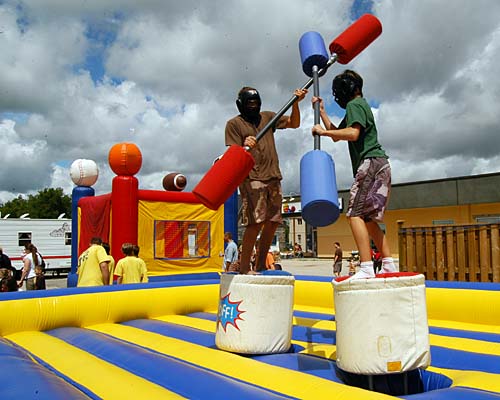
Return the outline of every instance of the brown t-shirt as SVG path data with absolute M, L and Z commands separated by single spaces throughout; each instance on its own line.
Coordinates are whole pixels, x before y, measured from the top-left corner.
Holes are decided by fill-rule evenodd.
M 335 251 L 334 262 L 342 262 L 342 256 L 343 254 L 341 249 L 337 247 Z
M 250 180 L 267 181 L 271 179 L 283 179 L 279 167 L 279 161 L 276 149 L 273 129 L 273 132 L 268 132 L 262 137 L 254 148 L 250 151 L 255 160 L 255 164 L 249 175 Z M 227 146 L 236 145 L 242 146 L 246 137 L 251 136 L 257 136 L 258 132 L 275 116 L 275 112 L 266 111 L 260 112 L 261 120 L 258 127 L 245 120 L 239 115 L 229 120 L 226 125 L 225 134 L 225 141 Z M 285 125 L 288 120 L 288 116 L 282 116 L 276 123 L 276 129 L 285 129 Z

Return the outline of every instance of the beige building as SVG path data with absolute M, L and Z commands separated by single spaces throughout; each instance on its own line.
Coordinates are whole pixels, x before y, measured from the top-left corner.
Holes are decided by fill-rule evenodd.
M 393 185 L 389 204 L 382 227 L 385 231 L 394 257 L 398 258 L 398 220 L 404 220 L 404 226 L 416 225 L 421 226 L 451 224 L 484 223 L 500 223 L 500 173 L 480 175 L 400 184 Z M 284 206 L 283 215 L 286 225 L 284 231 L 280 229 L 280 244 L 287 229 L 289 232 L 289 241 L 293 244 L 294 240 L 301 243 L 303 250 L 310 249 L 315 256 L 322 258 L 332 258 L 334 249 L 333 242 L 340 242 L 346 258 L 356 247 L 345 214 L 345 210 L 349 196 L 349 190 L 341 190 L 339 193 L 340 203 L 344 205 L 339 218 L 334 224 L 324 227 L 312 228 L 303 221 L 300 214 L 300 200 L 297 195 L 284 197 Z M 289 212 L 291 205 L 295 206 L 294 212 Z M 284 211 L 288 205 L 288 212 Z

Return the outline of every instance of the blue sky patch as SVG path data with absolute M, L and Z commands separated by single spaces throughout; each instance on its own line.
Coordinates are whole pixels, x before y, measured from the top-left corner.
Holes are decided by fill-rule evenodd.
M 0 120 L 2 120 L 6 119 L 15 121 L 18 124 L 25 124 L 29 118 L 31 114 L 30 113 L 22 112 L 2 112 L 4 113 L 0 113 Z
M 369 13 L 367 14 L 372 14 L 373 12 L 373 0 L 354 0 L 350 11 L 350 17 L 352 21 L 354 21 L 358 19 L 363 15 Z
M 120 27 L 123 15 L 115 14 L 110 17 L 94 21 L 86 21 L 86 27 L 85 36 L 88 41 L 88 48 L 83 62 L 74 66 L 74 71 L 85 70 L 89 72 L 94 83 L 101 82 L 106 74 L 105 62 L 106 60 L 106 53 L 109 48 L 116 40 L 118 31 Z M 123 80 L 115 77 L 110 77 L 111 82 L 115 85 L 119 85 Z

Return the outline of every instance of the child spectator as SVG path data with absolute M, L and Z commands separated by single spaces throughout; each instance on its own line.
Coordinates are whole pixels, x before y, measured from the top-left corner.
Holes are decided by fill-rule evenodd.
M 0 271 L 0 291 L 3 292 L 9 292 L 7 284 L 8 282 L 9 270 L 8 270 L 5 268 L 1 268 Z
M 138 255 L 138 247 L 134 254 L 134 245 L 130 243 L 124 243 L 121 249 L 125 257 L 119 260 L 117 264 L 114 275 L 118 276 L 117 284 L 139 283 L 148 281 L 146 264 L 142 260 L 135 256 L 136 252 Z
M 3 250 L 0 246 L 0 269 L 6 269 L 11 271 L 13 276 L 17 278 L 21 277 L 20 276 L 20 272 L 18 277 L 16 277 L 17 271 L 15 267 L 13 267 L 10 259 L 4 252 L 3 254 Z
M 275 270 L 275 263 L 274 256 L 271 250 L 269 250 L 267 254 L 266 261 L 266 269 L 269 270 Z
M 37 265 L 36 267 L 35 265 L 35 275 L 36 273 L 35 280 L 35 290 L 45 290 L 46 288 L 44 273 L 43 269 L 41 265 Z
M 133 245 L 133 254 L 138 260 L 141 264 L 141 268 L 147 271 L 147 267 L 145 262 L 144 261 L 144 260 L 139 257 L 140 247 L 137 245 Z M 143 282 L 148 282 L 148 280 L 147 273 L 144 278 Z
M 351 257 L 349 261 L 349 276 L 353 276 L 356 272 L 356 267 L 359 266 L 359 262 L 355 257 Z
M 9 292 L 18 291 L 18 286 L 16 278 L 14 274 L 8 269 L 4 268 L 0 268 L 0 291 L 5 292 Z
M 376 248 L 372 247 L 372 258 L 374 269 L 375 274 L 379 273 L 381 271 L 382 267 L 382 259 L 381 254 Z
M 104 242 L 103 241 L 102 246 L 105 249 L 106 253 L 109 257 L 110 261 L 108 265 L 109 265 L 109 284 L 112 285 L 113 285 L 113 281 L 115 265 L 115 261 L 111 254 L 110 253 L 110 246 L 108 243 Z

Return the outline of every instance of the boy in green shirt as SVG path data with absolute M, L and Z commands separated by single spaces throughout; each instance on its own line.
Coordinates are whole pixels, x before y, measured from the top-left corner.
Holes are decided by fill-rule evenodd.
M 391 173 L 388 157 L 378 141 L 374 118 L 370 107 L 364 98 L 362 93 L 363 81 L 362 77 L 354 71 L 346 70 L 334 78 L 332 84 L 332 93 L 338 105 L 346 110 L 346 114 L 338 127 L 333 124 L 325 111 L 322 99 L 318 97 L 313 97 L 312 102 L 320 102 L 320 115 L 326 129 L 319 124 L 312 128 L 313 134 L 330 137 L 334 142 L 341 140 L 348 141 L 349 151 L 355 180 L 350 190 L 350 196 L 348 208 L 346 213 L 360 256 L 360 270 L 349 279 L 358 279 L 375 277 L 371 255 L 370 237 L 382 255 L 383 273 L 395 272 L 396 270 L 385 234 L 378 225 L 382 220 L 389 197 L 391 182 Z

